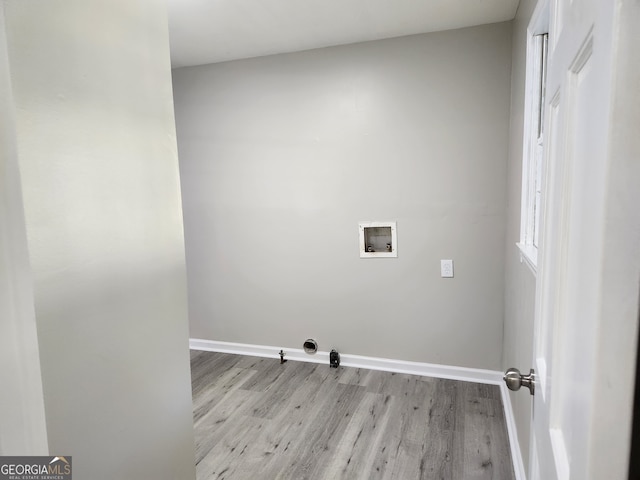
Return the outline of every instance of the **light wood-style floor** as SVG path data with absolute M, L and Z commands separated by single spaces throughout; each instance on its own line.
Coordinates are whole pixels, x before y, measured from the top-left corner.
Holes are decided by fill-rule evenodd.
M 191 362 L 197 473 L 198 480 L 299 479 L 327 480 L 342 479 L 395 479 L 399 480 L 430 479 L 470 480 L 475 479 L 513 480 L 514 476 L 499 387 L 495 386 L 344 367 L 333 369 L 326 365 L 290 361 L 280 365 L 279 360 L 217 353 L 192 351 Z

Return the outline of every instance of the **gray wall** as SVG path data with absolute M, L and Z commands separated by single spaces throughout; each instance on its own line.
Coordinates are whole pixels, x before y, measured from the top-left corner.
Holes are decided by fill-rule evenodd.
M 190 335 L 194 338 L 300 348 L 305 337 L 316 337 L 321 351 L 336 347 L 346 353 L 491 369 L 501 368 L 503 322 L 504 254 L 511 59 L 511 23 L 503 23 L 473 28 L 173 70 L 189 281 Z M 398 221 L 398 259 L 360 259 L 358 253 L 358 221 L 393 220 Z M 442 257 L 455 260 L 455 279 L 440 279 L 439 268 Z
M 520 238 L 523 137 L 523 131 L 527 27 L 537 0 L 521 0 L 513 26 L 512 72 L 511 87 L 511 122 L 509 146 L 507 217 L 507 226 L 505 246 L 505 314 L 503 356 L 503 370 L 513 366 L 527 372 L 531 365 L 535 292 L 535 276 L 525 264 L 520 262 L 519 250 L 516 244 Z M 528 465 L 531 408 L 531 397 L 521 392 L 510 392 L 518 433 L 518 438 L 526 469 Z
M 52 453 L 73 456 L 74 478 L 109 479 L 186 479 L 195 477 L 189 368 L 186 278 L 178 168 L 173 115 L 166 8 L 163 2 L 139 0 L 54 0 L 50 1 L 12 0 L 5 2 L 9 64 L 15 104 L 18 160 L 22 181 L 27 239 L 32 270 L 49 448 Z

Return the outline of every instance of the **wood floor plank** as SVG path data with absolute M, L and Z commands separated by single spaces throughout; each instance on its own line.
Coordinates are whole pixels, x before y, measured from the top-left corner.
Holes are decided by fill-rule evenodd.
M 480 392 L 481 396 L 486 390 L 478 388 L 476 384 L 470 384 L 467 388 L 465 399 L 465 440 L 464 479 L 483 479 L 504 478 L 508 475 L 513 474 L 512 462 L 507 460 L 504 450 L 508 448 L 508 441 L 506 437 L 506 430 L 500 420 L 501 415 L 497 415 L 493 400 L 476 395 Z M 504 435 L 498 433 L 496 427 L 505 431 Z
M 326 478 L 323 473 L 336 451 L 336 447 L 348 423 L 349 417 L 351 417 L 365 394 L 364 388 L 359 386 L 338 384 L 332 401 L 324 402 L 320 408 L 319 421 L 315 423 L 317 428 L 310 429 L 306 437 L 301 439 L 298 443 L 297 457 L 281 471 L 279 478 L 304 479 Z
M 288 401 L 298 388 L 301 388 L 314 371 L 318 368 L 318 364 L 306 363 L 299 365 L 288 363 L 281 367 L 282 373 L 267 387 L 268 391 L 255 406 L 252 413 L 255 416 L 265 418 L 273 418 L 282 410 L 282 406 Z
M 327 365 L 298 362 L 280 364 L 278 360 L 207 352 L 191 352 L 197 480 L 243 480 L 251 478 L 292 480 L 379 479 L 473 480 L 478 479 L 513 480 L 514 476 L 500 392 L 497 386 L 353 368 L 332 369 Z
M 233 432 L 240 428 L 245 421 L 251 423 L 252 421 L 246 413 L 252 408 L 253 404 L 261 395 L 257 392 L 253 392 L 246 390 L 237 390 L 226 396 L 215 408 L 202 417 L 197 424 L 194 424 L 195 434 L 196 465 L 198 464 L 223 437 L 229 432 Z
M 208 413 L 224 399 L 231 391 L 239 388 L 251 378 L 255 375 L 256 372 L 232 367 L 209 383 L 207 388 L 203 388 L 193 396 L 193 412 L 194 424 L 198 423 L 202 417 Z
M 266 478 L 279 478 L 283 469 L 301 457 L 303 448 L 308 445 L 309 439 L 314 437 L 318 425 L 325 423 L 324 415 L 326 410 L 331 408 L 339 385 L 335 382 L 325 383 L 326 375 L 314 375 L 318 366 L 310 363 L 308 367 L 302 367 L 306 371 L 311 368 L 311 373 L 298 383 L 298 387 L 287 398 L 283 398 L 279 404 L 279 410 L 269 427 L 265 429 L 256 441 L 260 449 L 266 451 L 271 450 L 277 454 L 262 465 Z
M 325 471 L 325 478 L 345 479 L 364 478 L 375 478 L 371 471 L 374 467 L 376 454 L 391 416 L 389 411 L 391 395 L 382 395 L 367 392 L 357 407 L 348 423 L 346 428 Z
M 231 355 L 226 355 L 207 352 L 203 352 L 192 361 L 192 395 L 197 396 L 202 389 L 206 389 L 218 377 L 235 366 L 238 361 L 239 357 Z
M 318 441 L 317 436 L 318 425 L 325 425 L 326 411 L 331 409 L 336 397 L 339 384 L 335 382 L 318 381 L 319 377 L 310 376 L 307 382 L 297 390 L 283 407 L 281 415 L 275 419 L 270 427 L 263 433 L 262 445 L 273 445 L 277 454 L 264 464 L 262 471 L 265 478 L 291 478 L 292 467 L 299 463 L 309 445 Z
M 246 468 L 247 462 L 255 458 L 254 440 L 262 428 L 265 420 L 252 417 L 245 417 L 242 422 L 232 429 L 227 429 L 224 433 L 216 432 L 217 440 L 208 452 L 196 466 L 196 474 L 197 480 L 217 479 L 250 478 L 241 474 Z M 256 469 L 254 474 L 260 471 Z

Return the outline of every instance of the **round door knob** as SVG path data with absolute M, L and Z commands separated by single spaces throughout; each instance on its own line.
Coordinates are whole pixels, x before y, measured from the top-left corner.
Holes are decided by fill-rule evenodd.
M 503 378 L 508 388 L 513 391 L 516 391 L 520 389 L 522 384 L 521 379 L 521 375 L 520 371 L 516 368 L 509 368 L 505 373 Z
M 517 391 L 523 386 L 529 389 L 531 395 L 533 395 L 535 390 L 535 373 L 533 369 L 531 369 L 529 375 L 522 375 L 520 371 L 516 368 L 509 368 L 505 373 L 503 378 L 508 388 L 513 391 Z

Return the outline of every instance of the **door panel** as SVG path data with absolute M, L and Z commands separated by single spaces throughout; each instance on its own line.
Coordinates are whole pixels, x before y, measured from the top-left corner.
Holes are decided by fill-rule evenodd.
M 594 414 L 593 391 L 597 386 L 592 363 L 597 359 L 596 337 L 600 324 L 600 273 L 603 241 L 608 129 L 610 100 L 611 16 L 602 15 L 603 10 L 613 11 L 615 0 L 555 0 L 550 5 L 551 25 L 547 91 L 552 92 L 546 105 L 547 113 L 542 238 L 536 291 L 536 324 L 534 346 L 534 360 L 540 394 L 534 397 L 532 447 L 531 478 L 545 480 L 586 479 L 592 419 Z

